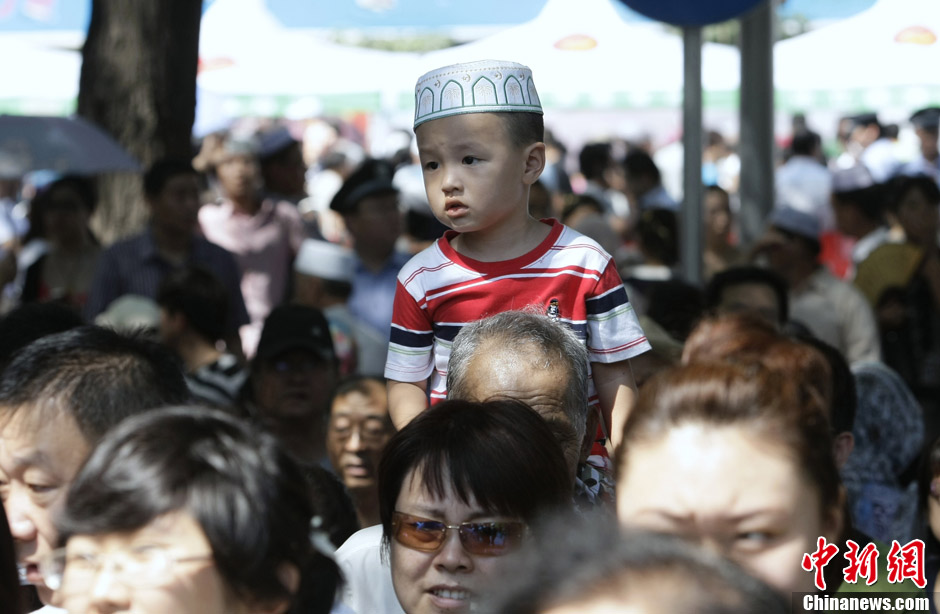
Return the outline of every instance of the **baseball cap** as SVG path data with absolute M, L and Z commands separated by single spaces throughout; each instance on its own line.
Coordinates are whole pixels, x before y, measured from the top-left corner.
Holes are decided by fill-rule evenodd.
M 298 144 L 299 142 L 286 127 L 279 126 L 262 132 L 258 136 L 258 156 L 263 161 L 280 153 L 292 145 Z
M 287 351 L 296 349 L 309 351 L 324 361 L 331 363 L 336 360 L 327 320 L 320 310 L 312 307 L 297 305 L 281 305 L 272 310 L 265 321 L 257 348 L 256 360 L 269 360 Z
M 820 224 L 817 218 L 809 214 L 787 206 L 781 206 L 774 209 L 769 219 L 769 225 L 786 232 L 818 242 L 820 237 Z

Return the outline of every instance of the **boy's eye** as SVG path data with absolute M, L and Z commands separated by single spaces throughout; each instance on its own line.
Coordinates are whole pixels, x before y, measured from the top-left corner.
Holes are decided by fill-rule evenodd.
M 426 170 L 436 170 L 438 167 L 438 163 L 434 161 L 430 161 L 424 164 L 425 171 Z
M 462 161 L 465 164 L 470 165 L 477 161 L 478 159 L 473 156 L 465 156 Z

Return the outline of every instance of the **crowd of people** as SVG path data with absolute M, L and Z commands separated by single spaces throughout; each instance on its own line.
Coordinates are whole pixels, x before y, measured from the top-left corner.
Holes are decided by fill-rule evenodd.
M 940 108 L 922 109 L 911 116 L 921 155 L 906 160 L 872 112 L 844 118 L 835 152 L 801 120 L 784 144 L 764 233 L 750 239 L 739 229 L 734 147 L 716 133 L 706 140 L 701 286 L 678 275 L 681 196 L 671 189 L 649 144 L 614 139 L 587 143 L 575 157 L 546 128 L 531 71 L 517 63 L 488 61 L 444 67 L 418 79 L 414 133 L 386 155 L 372 156 L 338 123 L 319 122 L 302 137 L 285 123 L 207 135 L 187 159 L 156 159 L 141 176 L 150 223 L 139 233 L 103 247 L 90 228 L 97 201 L 93 178 L 43 172 L 0 181 L 3 289 L 0 353 L 0 612 L 69 612 L 358 614 L 456 612 L 798 612 L 804 595 L 836 598 L 871 591 L 934 599 L 940 559 Z M 851 558 L 862 550 L 881 554 L 862 567 Z

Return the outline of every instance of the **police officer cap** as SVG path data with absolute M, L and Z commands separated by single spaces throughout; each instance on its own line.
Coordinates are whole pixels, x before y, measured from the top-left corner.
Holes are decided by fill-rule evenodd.
M 375 159 L 367 159 L 352 173 L 330 202 L 330 208 L 342 214 L 350 214 L 355 212 L 356 205 L 365 197 L 381 194 L 398 194 L 398 188 L 393 184 L 394 168 L 392 164 L 383 160 Z
M 880 124 L 876 113 L 867 112 L 851 116 L 848 118 L 852 123 L 854 127 L 867 126 L 874 124 L 879 126 Z

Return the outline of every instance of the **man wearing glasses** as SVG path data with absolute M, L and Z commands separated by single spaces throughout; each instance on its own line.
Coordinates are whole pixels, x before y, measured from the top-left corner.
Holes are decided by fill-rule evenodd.
M 386 444 L 395 431 L 389 416 L 385 379 L 375 376 L 351 376 L 341 381 L 334 392 L 327 435 L 327 449 L 331 465 L 346 487 L 355 506 L 359 527 L 364 528 L 380 523 L 378 500 L 377 479 L 378 463 Z
M 125 418 L 158 406 L 183 403 L 189 396 L 180 368 L 169 352 L 154 342 L 137 337 L 127 337 L 100 327 L 86 326 L 43 338 L 22 350 L 0 376 L 0 494 L 12 533 L 22 582 L 35 585 L 41 602 L 49 603 L 52 593 L 39 570 L 39 562 L 55 548 L 58 536 L 52 521 L 64 503 L 69 484 L 94 446 L 107 430 Z

